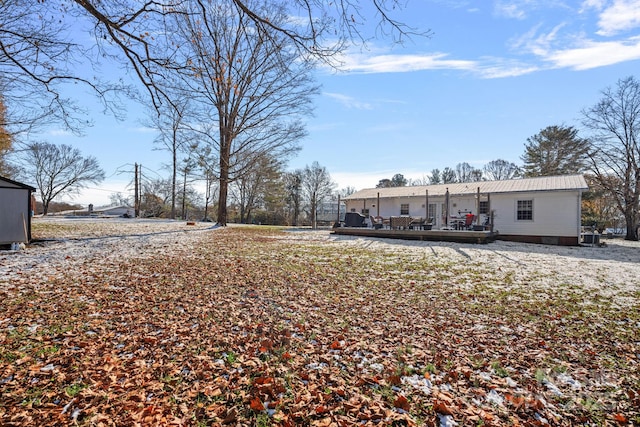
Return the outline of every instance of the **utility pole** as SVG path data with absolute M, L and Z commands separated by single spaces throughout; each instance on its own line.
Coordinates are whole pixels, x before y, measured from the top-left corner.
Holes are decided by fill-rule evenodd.
M 138 181 L 139 179 L 138 186 L 138 218 L 140 215 L 140 213 L 142 201 L 142 194 L 143 190 L 142 183 L 143 176 L 142 171 L 142 166 L 143 165 L 139 164 L 139 170 Z
M 134 193 L 134 216 L 135 218 L 139 217 L 139 211 L 140 207 L 139 204 L 139 176 L 138 165 L 139 164 L 135 163 L 135 167 L 134 180 L 135 183 L 134 188 L 135 188 Z

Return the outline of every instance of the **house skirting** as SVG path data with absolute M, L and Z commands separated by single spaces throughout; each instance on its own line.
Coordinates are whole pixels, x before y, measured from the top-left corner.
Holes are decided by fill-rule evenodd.
M 568 246 L 579 246 L 580 242 L 578 236 L 544 236 L 522 235 L 516 235 L 502 234 L 497 235 L 497 239 L 501 240 L 519 242 L 551 245 Z

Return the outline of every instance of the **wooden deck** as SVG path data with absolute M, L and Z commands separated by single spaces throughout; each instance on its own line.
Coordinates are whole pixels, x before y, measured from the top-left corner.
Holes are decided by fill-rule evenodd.
M 337 227 L 332 230 L 332 234 L 355 236 L 383 238 L 412 240 L 431 241 L 440 241 L 470 243 L 485 244 L 494 241 L 498 234 L 490 231 L 445 230 L 403 230 L 362 228 L 354 227 Z

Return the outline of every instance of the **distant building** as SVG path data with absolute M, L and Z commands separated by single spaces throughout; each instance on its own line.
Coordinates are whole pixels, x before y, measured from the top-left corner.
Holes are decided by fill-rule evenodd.
M 317 209 L 317 214 L 316 219 L 319 224 L 324 224 L 328 225 L 334 222 L 339 221 L 343 221 L 346 209 L 346 204 L 342 201 L 338 205 L 338 199 L 324 201 L 318 204 Z M 338 219 L 338 214 L 340 214 L 340 219 Z
M 31 241 L 31 219 L 33 207 L 32 204 L 32 193 L 36 191 L 34 187 L 5 178 L 0 176 L 0 245 L 4 245 L 22 242 L 27 243 Z
M 94 208 L 92 214 L 97 215 L 107 216 L 128 217 L 134 217 L 134 208 L 126 205 L 119 206 L 110 206 Z

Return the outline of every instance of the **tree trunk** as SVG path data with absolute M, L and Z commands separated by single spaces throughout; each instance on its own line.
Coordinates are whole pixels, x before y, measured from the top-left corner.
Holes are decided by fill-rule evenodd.
M 208 210 L 210 198 L 211 190 L 211 183 L 210 176 L 208 172 L 206 172 L 205 194 L 205 201 L 204 216 L 204 220 L 208 220 Z
M 177 156 L 175 144 L 173 149 L 172 168 L 172 177 L 171 200 L 171 209 L 170 218 L 175 220 L 176 214 L 176 196 L 177 174 Z
M 219 194 L 217 217 L 217 224 L 223 226 L 227 226 L 227 201 L 228 179 L 228 169 L 223 170 L 221 163 L 220 183 Z
M 317 198 L 315 194 L 312 195 L 311 204 L 311 211 L 312 229 L 316 229 L 317 227 Z
M 221 226 L 226 226 L 228 218 L 227 211 L 227 199 L 229 180 L 229 168 L 231 140 L 231 137 L 225 127 L 221 126 L 220 129 L 220 163 L 219 192 L 217 224 Z
M 184 180 L 182 186 L 182 219 L 187 219 L 187 212 L 186 207 L 187 203 L 187 168 L 185 165 L 184 172 Z
M 626 215 L 625 213 L 626 233 L 625 240 L 636 241 L 638 240 L 638 236 L 637 229 L 638 225 L 636 223 L 634 215 L 627 213 Z

